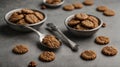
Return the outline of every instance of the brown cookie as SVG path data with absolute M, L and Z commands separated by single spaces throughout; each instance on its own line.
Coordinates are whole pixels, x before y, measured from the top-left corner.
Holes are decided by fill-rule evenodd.
M 25 9 L 20 10 L 23 12 L 21 13 L 27 14 L 31 14 L 35 12 L 30 9 L 25 8 Z
M 92 22 L 88 20 L 85 20 L 81 22 L 81 25 L 88 28 L 92 28 L 90 29 L 94 28 L 94 26 L 93 22 Z
M 80 23 L 80 21 L 75 19 L 73 19 L 69 21 L 68 24 L 70 26 L 74 26 Z
M 110 9 L 107 10 L 102 13 L 107 16 L 114 16 L 115 15 L 115 11 L 114 11 Z
M 61 2 L 61 0 L 52 0 L 55 2 Z
M 73 5 L 75 9 L 79 9 L 83 8 L 83 7 L 82 3 L 74 3 Z
M 20 15 L 16 12 L 14 13 L 10 16 L 9 21 L 16 23 L 16 21 L 17 21 L 23 18 L 25 16 L 21 14 Z
M 23 45 L 17 45 L 13 48 L 13 52 L 19 54 L 23 54 L 28 52 L 28 50 L 27 46 Z
M 28 67 L 36 67 L 37 65 L 35 61 L 31 61 L 28 65 Z
M 67 5 L 66 5 L 62 8 L 67 11 L 71 11 L 75 9 L 73 5 L 71 4 Z
M 55 49 L 60 47 L 61 43 L 60 42 L 55 36 L 51 35 L 48 35 L 44 37 L 42 43 L 46 46 L 52 49 Z
M 77 30 L 88 30 L 88 28 L 84 27 L 80 24 L 77 24 L 74 28 Z
M 46 0 L 46 3 L 51 4 L 53 1 L 54 0 Z
M 43 9 L 43 10 L 47 8 L 45 5 L 41 5 L 41 9 Z
M 107 10 L 109 8 L 105 6 L 99 6 L 95 9 L 98 11 L 103 12 Z
M 55 53 L 53 52 L 48 51 L 44 51 L 44 52 L 40 54 L 39 58 L 42 62 L 43 61 L 49 62 L 54 60 L 55 58 Z
M 85 13 L 77 13 L 79 14 L 75 14 L 75 18 L 79 19 L 80 20 L 84 20 L 88 18 L 88 15 Z
M 98 27 L 99 23 L 98 19 L 97 18 L 93 16 L 89 16 L 87 19 L 93 22 L 94 26 L 94 28 Z
M 35 16 L 40 20 L 43 20 L 44 18 L 43 14 L 39 12 L 34 12 Z
M 109 56 L 113 56 L 117 54 L 118 52 L 116 48 L 112 46 L 106 46 L 102 49 L 102 53 L 105 55 Z
M 97 56 L 95 52 L 91 50 L 84 50 L 86 51 L 82 52 L 80 56 L 82 56 L 80 57 L 86 60 L 94 60 Z
M 106 27 L 106 23 L 104 22 L 102 25 L 102 27 Z
M 84 0 L 83 4 L 85 5 L 89 5 L 89 6 L 94 4 L 94 0 Z
M 51 4 L 57 4 L 61 2 L 61 0 L 46 0 L 46 3 Z
M 23 19 L 22 19 L 18 21 L 17 24 L 22 25 L 29 24 Z
M 97 37 L 96 37 L 95 41 L 97 44 L 104 45 L 109 43 L 110 41 L 108 37 L 104 36 L 99 36 Z
M 31 24 L 36 23 L 40 21 L 34 14 L 27 14 L 29 15 L 25 15 L 25 20 Z

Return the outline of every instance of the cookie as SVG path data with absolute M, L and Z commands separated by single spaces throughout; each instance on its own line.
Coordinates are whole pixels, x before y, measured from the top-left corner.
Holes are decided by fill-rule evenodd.
M 90 29 L 94 28 L 94 26 L 93 22 L 92 22 L 88 20 L 85 20 L 81 22 L 81 25 L 88 28 L 92 28 Z
M 82 52 L 80 56 L 82 57 L 80 58 L 83 58 L 85 60 L 94 60 L 97 56 L 95 52 L 91 50 L 84 50 L 86 51 Z
M 67 11 L 71 11 L 75 9 L 73 5 L 71 4 L 67 5 L 66 5 L 62 8 Z
M 13 48 L 13 52 L 17 54 L 23 54 L 28 52 L 28 50 L 27 46 L 23 45 L 17 45 Z
M 34 14 L 27 14 L 29 15 L 25 15 L 25 20 L 31 24 L 36 23 L 40 21 Z
M 110 9 L 107 10 L 102 13 L 107 16 L 114 16 L 115 15 L 115 11 L 114 11 Z
M 68 24 L 70 26 L 74 26 L 80 23 L 80 21 L 75 19 L 73 19 L 69 21 Z
M 31 61 L 28 65 L 28 67 L 36 67 L 37 65 L 35 61 Z
M 49 62 L 54 60 L 55 58 L 55 53 L 53 52 L 48 51 L 44 51 L 44 52 L 40 54 L 39 58 L 42 62 L 43 61 Z
M 94 4 L 94 0 L 84 0 L 83 4 L 86 5 L 88 5 L 89 6 Z
M 48 47 L 52 49 L 55 49 L 60 47 L 61 45 L 60 41 L 54 36 L 52 35 L 48 35 L 44 37 L 42 41 L 43 44 Z
M 95 9 L 98 11 L 103 12 L 107 10 L 109 8 L 105 6 L 99 6 Z
M 74 28 L 77 30 L 88 30 L 88 28 L 84 27 L 80 24 L 77 24 Z
M 79 14 L 75 14 L 75 18 L 79 19 L 80 20 L 84 20 L 88 18 L 88 15 L 85 13 L 77 13 Z
M 46 3 L 51 4 L 53 1 L 54 0 L 46 0 Z
M 21 13 L 27 14 L 31 14 L 35 12 L 30 9 L 26 9 L 28 8 L 20 10 L 23 12 Z
M 14 13 L 10 16 L 9 21 L 16 23 L 16 21 L 17 21 L 23 18 L 25 16 L 21 14 L 20 15 L 16 12 Z
M 83 8 L 83 7 L 82 3 L 74 3 L 73 5 L 75 9 L 79 9 Z
M 51 4 L 58 4 L 62 1 L 60 0 L 46 0 L 46 3 Z
M 41 9 L 43 9 L 43 10 L 47 8 L 45 5 L 41 5 Z
M 95 41 L 97 44 L 104 45 L 109 43 L 110 41 L 108 37 L 104 36 L 99 36 L 97 37 L 96 37 Z
M 18 21 L 17 24 L 22 25 L 29 24 L 23 19 L 22 19 Z
M 105 55 L 109 56 L 113 56 L 117 54 L 118 52 L 116 48 L 112 46 L 106 46 L 102 49 L 102 53 Z
M 104 22 L 102 25 L 102 27 L 106 27 L 106 23 Z
M 99 23 L 98 19 L 97 18 L 93 16 L 89 16 L 87 19 L 93 22 L 94 26 L 94 28 L 98 27 Z
M 61 2 L 61 0 L 52 0 L 55 2 Z
M 44 18 L 43 14 L 39 12 L 34 12 L 35 16 L 40 20 L 43 20 Z

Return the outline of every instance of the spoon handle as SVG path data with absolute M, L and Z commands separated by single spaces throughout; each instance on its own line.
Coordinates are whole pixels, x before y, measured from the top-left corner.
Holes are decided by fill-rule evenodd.
M 64 38 L 62 39 L 66 43 L 69 44 L 70 47 L 73 51 L 77 51 L 78 50 L 78 45 L 74 42 L 65 36 L 65 35 L 61 32 L 62 31 L 55 26 L 53 23 L 49 23 L 47 25 L 49 30 L 50 29 L 51 31 L 54 31 L 60 34 L 59 35 L 61 35 L 62 38 Z M 64 40 L 63 39 L 64 39 Z
M 40 36 L 38 37 L 42 37 L 44 35 L 35 29 L 29 26 L 24 26 L 27 28 L 35 32 Z

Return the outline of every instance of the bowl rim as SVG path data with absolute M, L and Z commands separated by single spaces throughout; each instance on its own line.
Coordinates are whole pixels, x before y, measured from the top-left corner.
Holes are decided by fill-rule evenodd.
M 73 14 L 69 16 L 65 19 L 64 23 L 66 27 L 75 31 L 81 32 L 79 31 L 83 32 L 92 31 L 99 29 L 103 24 L 102 20 L 99 18 L 93 15 L 89 14 L 87 14 L 87 15 L 96 17 L 100 23 L 99 26 L 98 26 L 95 28 L 87 30 L 79 30 L 72 28 L 69 26 L 67 25 L 69 24 L 67 24 L 69 20 L 75 16 L 75 14 Z
M 13 14 L 12 13 L 19 11 L 23 9 L 29 9 L 31 8 L 16 8 L 18 9 L 14 9 L 10 11 L 5 14 L 4 18 L 7 24 L 8 23 L 12 25 L 23 26 L 25 25 L 14 24 L 16 23 L 14 23 L 9 21 L 9 17 Z M 43 14 L 44 15 L 44 19 L 42 21 L 32 24 L 24 24 L 27 26 L 32 26 L 44 23 L 46 21 L 47 17 L 47 15 L 43 12 L 39 10 L 35 9 L 30 9 L 34 11 L 37 11 Z
M 50 4 L 46 3 L 46 0 L 43 0 L 43 2 L 45 5 L 53 7 L 62 5 L 63 4 L 65 0 L 62 0 L 60 3 L 56 4 Z

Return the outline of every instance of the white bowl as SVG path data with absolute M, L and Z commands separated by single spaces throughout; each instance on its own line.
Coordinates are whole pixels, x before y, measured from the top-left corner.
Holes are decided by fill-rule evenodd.
M 9 21 L 10 16 L 15 12 L 19 11 L 25 8 L 17 8 L 19 9 L 15 9 L 8 12 L 5 16 L 5 20 L 8 25 L 12 28 L 18 31 L 31 31 L 29 29 L 24 27 L 23 25 L 19 25 Z M 47 15 L 41 11 L 33 9 L 30 10 L 37 11 L 43 14 L 45 18 L 41 21 L 33 24 L 26 24 L 26 26 L 30 26 L 35 28 L 39 28 L 46 20 L 47 19 Z
M 69 25 L 68 27 L 68 23 L 75 15 L 76 14 L 72 15 L 71 15 L 66 18 L 64 24 L 65 22 L 65 25 L 70 32 L 76 36 L 84 37 L 91 36 L 97 32 L 101 27 L 103 23 L 98 17 L 94 16 L 94 17 L 96 17 L 97 18 L 99 22 L 99 26 L 95 28 L 87 30 L 77 30 L 73 28 L 72 29 Z M 93 15 L 88 14 L 89 16 L 93 16 Z
M 46 3 L 46 0 L 43 0 L 43 2 L 46 6 L 51 7 L 57 7 L 61 6 L 64 2 L 64 0 L 61 1 L 60 3 L 56 4 L 50 4 Z

